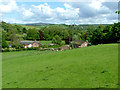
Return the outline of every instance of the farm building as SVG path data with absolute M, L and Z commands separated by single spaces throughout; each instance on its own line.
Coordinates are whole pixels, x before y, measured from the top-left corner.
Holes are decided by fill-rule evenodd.
M 25 48 L 35 47 L 39 47 L 40 43 L 40 41 L 21 41 L 21 44 L 25 46 Z
M 71 48 L 67 45 L 62 45 L 64 46 L 59 47 L 59 50 L 63 51 L 64 50 L 70 49 Z
M 73 48 L 78 48 L 83 47 L 87 47 L 89 43 L 88 42 L 88 41 L 75 40 L 71 42 L 72 49 Z

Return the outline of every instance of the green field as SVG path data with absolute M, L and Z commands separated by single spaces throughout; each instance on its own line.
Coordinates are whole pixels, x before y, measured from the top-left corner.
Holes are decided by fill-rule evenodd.
M 7 52 L 3 53 L 3 64 L 2 87 L 5 88 L 114 88 L 118 87 L 118 45 L 116 44 L 108 44 L 104 45 L 101 45 L 88 47 L 75 49 L 63 51 L 56 52 L 48 51 L 50 52 L 44 51 L 29 51 L 11 52 Z

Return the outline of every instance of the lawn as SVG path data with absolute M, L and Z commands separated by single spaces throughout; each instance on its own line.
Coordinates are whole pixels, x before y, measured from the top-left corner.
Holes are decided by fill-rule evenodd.
M 88 47 L 75 49 L 63 51 L 55 52 L 50 51 L 52 52 L 30 51 L 10 52 L 6 52 L 2 54 L 3 58 L 2 65 L 3 69 L 2 82 L 2 87 L 5 88 L 114 88 L 118 87 L 118 45 L 116 44 L 107 44 L 105 45 L 101 45 Z

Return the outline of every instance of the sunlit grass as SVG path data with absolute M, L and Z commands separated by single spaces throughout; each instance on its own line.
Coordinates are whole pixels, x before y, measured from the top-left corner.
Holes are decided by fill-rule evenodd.
M 107 44 L 105 45 L 101 45 L 88 47 L 75 49 L 69 50 L 64 51 L 54 52 L 29 51 L 11 52 L 3 53 L 3 88 L 114 88 L 118 87 L 118 45 L 116 44 Z

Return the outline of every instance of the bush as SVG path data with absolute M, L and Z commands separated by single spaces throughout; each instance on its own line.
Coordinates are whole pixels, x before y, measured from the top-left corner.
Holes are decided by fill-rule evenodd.
M 32 48 L 27 48 L 27 50 L 38 50 L 40 48 L 38 47 L 30 47 Z
M 52 43 L 60 45 L 62 40 L 61 39 L 57 34 L 54 38 L 53 36 Z
M 60 45 L 63 46 L 61 45 L 65 45 L 65 42 L 63 40 Z
M 48 45 L 41 45 L 42 48 L 48 48 L 50 46 Z
M 12 48 L 16 48 L 17 46 L 16 45 L 12 45 Z
M 11 51 L 7 48 L 8 49 L 2 49 L 2 52 L 9 52 Z
M 8 48 L 9 47 L 6 41 L 2 41 L 2 48 L 6 48 L 7 47 Z
M 54 48 L 58 49 L 61 45 L 52 45 L 54 46 L 49 46 L 50 48 Z
M 14 47 L 16 48 L 2 48 L 2 52 L 9 52 L 16 51 L 29 50 L 39 50 L 39 47 L 35 47 L 27 48 L 19 47 L 19 48 L 15 46 Z
M 2 47 L 2 52 L 8 52 L 17 51 L 17 49 L 13 48 L 5 48 L 3 49 Z

